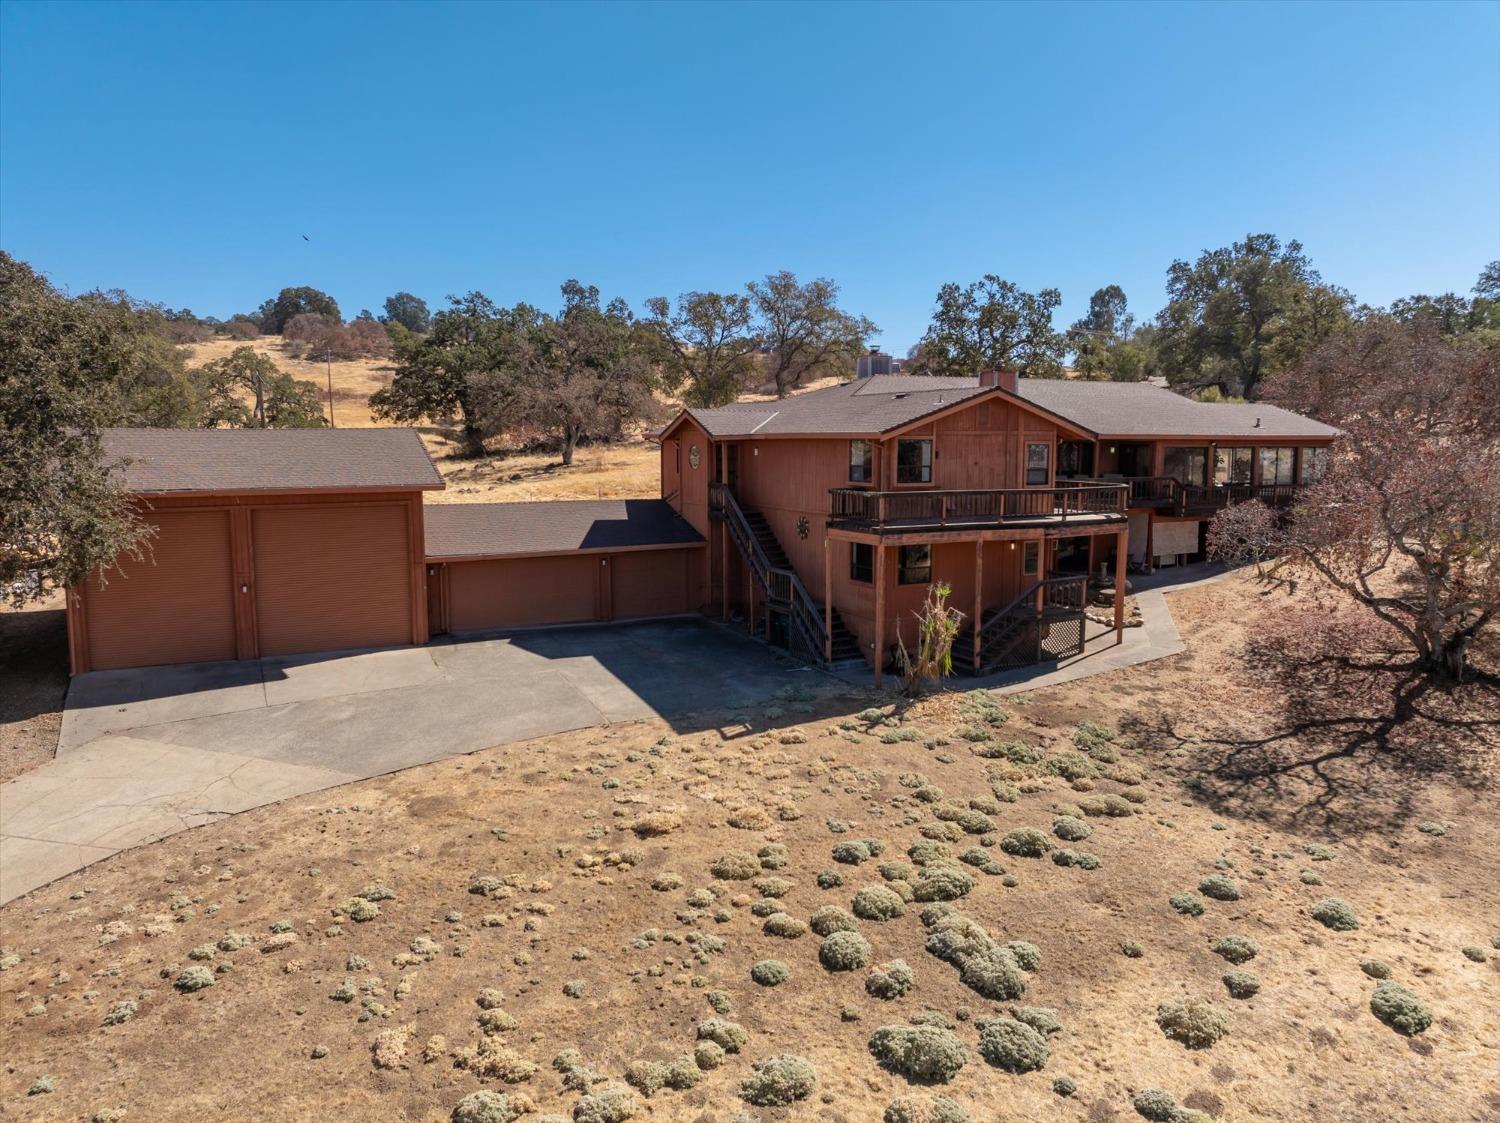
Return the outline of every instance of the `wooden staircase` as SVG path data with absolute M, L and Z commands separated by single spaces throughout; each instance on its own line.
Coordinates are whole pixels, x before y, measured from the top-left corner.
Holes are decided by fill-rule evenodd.
M 725 524 L 741 558 L 753 576 L 767 612 L 756 612 L 749 625 L 752 634 L 771 642 L 777 637 L 766 634 L 772 617 L 785 618 L 785 646 L 794 653 L 822 667 L 863 659 L 857 639 L 848 629 L 835 609 L 832 615 L 832 634 L 825 632 L 824 604 L 814 601 L 792 567 L 790 560 L 762 512 L 742 507 L 729 489 L 720 483 L 710 488 L 711 510 Z M 825 652 L 830 647 L 832 658 L 827 658 Z
M 966 626 L 954 643 L 952 658 L 954 673 L 966 675 L 983 675 L 1051 660 L 1069 658 L 1082 652 L 1084 641 L 1084 619 L 1087 579 L 1083 575 L 1039 580 L 1007 605 L 986 611 L 979 622 L 980 646 L 978 665 L 974 662 L 974 625 Z

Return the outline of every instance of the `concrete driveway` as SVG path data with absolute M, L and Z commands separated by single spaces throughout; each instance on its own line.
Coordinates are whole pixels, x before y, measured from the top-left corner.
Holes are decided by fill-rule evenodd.
M 118 851 L 281 799 L 500 744 L 613 722 L 662 717 L 683 733 L 705 727 L 691 716 L 760 704 L 791 685 L 821 690 L 835 681 L 784 659 L 763 646 L 698 618 L 557 630 L 398 649 L 95 673 L 76 677 L 69 690 L 56 760 L 0 786 L 0 904 Z

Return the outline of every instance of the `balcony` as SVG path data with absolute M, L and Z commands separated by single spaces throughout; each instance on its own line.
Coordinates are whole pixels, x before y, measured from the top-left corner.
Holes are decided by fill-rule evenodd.
M 1184 484 L 1172 477 L 1139 477 L 1123 480 L 1130 487 L 1130 507 L 1139 508 L 1148 507 L 1179 516 L 1210 515 L 1227 506 L 1253 500 L 1259 500 L 1273 507 L 1287 506 L 1296 498 L 1297 484 L 1265 484 L 1235 483 L 1206 486 Z
M 1130 489 L 1129 484 L 1089 480 L 1060 483 L 1056 486 L 1016 489 L 945 491 L 932 490 L 880 491 L 849 488 L 831 488 L 830 527 L 881 534 L 934 531 L 958 531 L 1016 527 L 1076 525 L 1080 529 L 1104 523 L 1119 523 L 1125 521 Z

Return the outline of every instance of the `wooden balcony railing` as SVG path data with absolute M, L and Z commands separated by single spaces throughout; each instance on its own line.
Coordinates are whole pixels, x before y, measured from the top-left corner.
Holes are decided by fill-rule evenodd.
M 1100 516 L 1123 518 L 1127 509 L 1129 485 L 1082 479 L 1046 488 L 948 491 L 875 491 L 846 488 L 831 489 L 830 525 L 884 533 L 923 529 L 969 529 L 997 526 L 1012 522 L 1068 522 L 1085 516 L 1096 522 Z
M 1295 499 L 1297 484 L 1217 484 L 1209 487 L 1193 485 L 1178 485 L 1179 491 L 1176 507 L 1179 513 L 1216 511 L 1230 505 L 1257 500 L 1274 507 L 1289 505 Z

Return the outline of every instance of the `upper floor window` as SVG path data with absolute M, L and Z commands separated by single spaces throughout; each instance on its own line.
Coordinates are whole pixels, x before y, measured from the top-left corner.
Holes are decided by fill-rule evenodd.
M 898 566 L 898 584 L 906 585 L 915 584 L 925 584 L 931 582 L 931 547 L 927 545 L 900 546 Z
M 1287 447 L 1261 447 L 1259 451 L 1260 475 L 1260 483 L 1264 485 L 1289 485 L 1295 483 L 1294 466 L 1296 449 Z
M 1207 447 L 1195 447 L 1173 446 L 1165 449 L 1163 460 L 1164 475 L 1175 479 L 1182 484 L 1192 486 L 1205 486 L 1207 478 Z
M 933 442 L 929 439 L 902 439 L 897 441 L 897 482 L 903 484 L 930 483 L 932 479 Z
M 868 543 L 850 542 L 850 580 L 868 584 L 873 581 L 874 558 L 874 547 Z
M 1035 442 L 1026 444 L 1025 481 L 1027 486 L 1047 485 L 1050 481 L 1050 461 L 1051 447 L 1050 443 Z
M 848 481 L 853 482 L 868 482 L 872 481 L 873 447 L 871 442 L 866 440 L 850 440 L 849 445 L 849 464 Z
M 1300 479 L 1302 483 L 1311 483 L 1321 478 L 1326 473 L 1328 448 L 1322 447 L 1304 447 L 1301 451 L 1301 464 Z
M 1254 450 L 1249 447 L 1241 447 L 1227 448 L 1221 447 L 1216 450 L 1214 482 L 1219 485 L 1242 484 L 1249 484 L 1253 482 L 1253 466 Z

